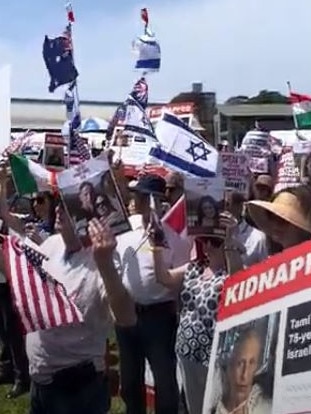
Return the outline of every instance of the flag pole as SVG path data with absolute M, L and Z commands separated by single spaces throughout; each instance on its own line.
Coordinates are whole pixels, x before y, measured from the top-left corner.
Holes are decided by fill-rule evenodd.
M 296 131 L 297 137 L 298 135 L 298 124 L 296 116 L 293 111 L 292 111 L 294 123 L 294 126 Z M 292 91 L 292 89 L 290 81 L 287 81 L 287 85 L 289 94 L 291 97 Z
M 69 1 L 70 2 L 66 2 L 65 6 L 67 14 L 67 26 L 69 30 L 72 52 L 71 50 L 73 63 L 75 66 L 74 52 L 73 31 L 73 23 L 75 22 L 75 18 L 71 2 Z M 76 78 L 74 81 L 73 96 L 74 102 L 79 108 L 80 104 L 78 85 L 78 81 Z M 71 137 L 71 133 L 75 133 L 72 131 L 70 126 L 70 133 L 68 145 L 68 164 L 70 168 L 70 149 Z M 80 118 L 80 126 L 82 121 L 81 116 L 80 109 L 78 109 Z
M 74 48 L 73 43 L 74 45 L 73 38 L 73 24 L 75 21 L 75 19 L 73 11 L 71 2 L 67 2 L 65 6 L 66 7 L 67 17 L 67 24 L 70 30 L 71 41 L 72 49 L 72 56 L 73 62 L 75 65 L 74 52 Z M 75 82 L 75 86 L 74 88 L 76 96 L 78 103 L 80 103 L 78 90 L 77 83 L 77 79 L 73 82 Z

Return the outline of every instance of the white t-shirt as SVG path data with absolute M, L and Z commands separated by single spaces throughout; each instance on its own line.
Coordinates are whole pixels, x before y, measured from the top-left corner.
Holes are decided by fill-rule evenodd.
M 143 224 L 142 216 L 138 214 L 129 217 L 132 229 L 133 230 L 118 236 L 117 241 L 118 241 L 115 258 L 115 265 L 122 277 L 123 284 L 135 302 L 143 305 L 147 305 L 176 299 L 174 293 L 161 285 L 157 283 L 154 271 L 154 260 L 149 241 L 145 237 L 146 233 Z M 163 255 L 164 262 L 168 269 L 175 268 L 189 262 L 190 254 L 190 245 L 188 240 L 184 240 L 174 231 L 164 224 L 163 226 L 166 238 L 170 248 L 164 250 Z
M 92 361 L 99 372 L 105 369 L 104 359 L 105 347 L 111 321 L 107 303 L 105 297 L 104 283 L 96 266 L 91 249 L 84 249 L 74 254 L 68 259 L 64 260 L 65 246 L 61 235 L 55 235 L 50 237 L 40 246 L 40 250 L 49 258 L 44 267 L 56 280 L 63 284 L 68 294 L 76 303 L 84 315 L 84 323 L 31 333 L 26 336 L 26 347 L 29 363 L 30 375 L 37 382 L 45 384 L 51 382 L 52 375 L 59 370 L 73 366 L 85 361 Z
M 243 264 L 247 267 L 251 266 L 264 260 L 268 257 L 267 242 L 265 234 L 259 230 L 251 226 L 245 221 L 243 220 L 239 225 L 235 236 L 240 243 L 244 245 L 246 252 L 242 257 L 243 261 Z

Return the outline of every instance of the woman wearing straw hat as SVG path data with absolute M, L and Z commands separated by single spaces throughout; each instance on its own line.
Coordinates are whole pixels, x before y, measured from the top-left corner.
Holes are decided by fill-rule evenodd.
M 179 268 L 167 270 L 163 263 L 162 253 L 163 249 L 156 242 L 153 236 L 151 242 L 153 245 L 155 274 L 158 282 L 178 295 L 180 300 L 180 315 L 175 348 L 179 362 L 179 366 L 189 414 L 202 414 L 203 401 L 211 348 L 215 327 L 219 300 L 227 274 L 232 274 L 239 270 L 243 267 L 241 254 L 245 253 L 244 248 L 238 241 L 233 238 L 233 232 L 237 224 L 236 220 L 229 212 L 222 212 L 219 221 L 220 226 L 226 229 L 227 237 L 203 235 L 195 235 L 196 258 L 189 263 Z
M 311 187 L 302 184 L 301 186 L 285 189 L 274 195 L 271 202 L 261 201 L 251 201 L 247 203 L 247 208 L 252 220 L 254 221 L 257 227 L 269 236 L 276 242 L 280 244 L 284 249 L 294 246 L 311 239 L 311 212 L 310 208 L 311 198 Z

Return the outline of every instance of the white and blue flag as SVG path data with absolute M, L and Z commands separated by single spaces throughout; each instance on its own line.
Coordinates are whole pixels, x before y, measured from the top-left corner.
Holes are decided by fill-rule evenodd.
M 186 174 L 202 177 L 212 177 L 216 176 L 219 166 L 219 155 L 217 150 L 203 139 L 185 123 L 173 114 L 168 113 L 164 113 L 162 119 L 158 121 L 155 132 L 158 142 L 150 151 L 150 162 L 157 163 L 172 169 L 178 170 Z

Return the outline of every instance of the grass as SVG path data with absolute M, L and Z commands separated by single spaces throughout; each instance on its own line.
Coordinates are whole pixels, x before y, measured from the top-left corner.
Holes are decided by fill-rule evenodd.
M 27 395 L 20 397 L 15 400 L 6 400 L 5 396 L 10 387 L 6 386 L 0 386 L 0 414 L 28 414 L 29 406 L 29 396 Z M 111 414 L 124 414 L 125 412 L 124 406 L 122 402 L 119 398 L 114 398 L 111 411 Z

